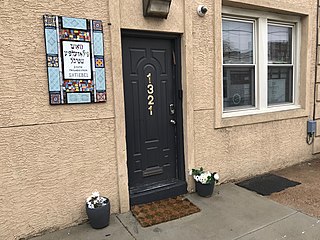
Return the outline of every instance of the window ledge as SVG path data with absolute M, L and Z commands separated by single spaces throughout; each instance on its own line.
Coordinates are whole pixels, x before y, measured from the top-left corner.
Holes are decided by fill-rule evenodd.
M 297 105 L 283 105 L 279 106 L 272 106 L 262 110 L 254 109 L 248 110 L 248 109 L 232 111 L 224 112 L 222 116 L 222 118 L 226 118 L 242 116 L 253 115 L 266 113 L 282 111 L 293 110 L 297 109 L 301 109 L 301 106 Z
M 222 113 L 222 117 L 216 117 L 215 128 L 224 128 L 228 127 L 245 125 L 275 121 L 309 116 L 307 110 L 298 105 L 283 105 L 270 107 L 268 109 L 260 110 L 255 109 L 229 112 Z

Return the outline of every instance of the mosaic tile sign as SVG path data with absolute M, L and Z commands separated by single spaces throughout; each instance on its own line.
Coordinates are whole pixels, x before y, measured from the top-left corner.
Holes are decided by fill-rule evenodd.
M 60 104 L 91 103 L 106 101 L 106 87 L 103 40 L 103 31 L 102 22 L 98 20 L 90 20 L 86 19 L 65 17 L 52 15 L 44 15 L 44 24 L 46 51 L 47 66 L 48 72 L 49 100 L 51 105 Z

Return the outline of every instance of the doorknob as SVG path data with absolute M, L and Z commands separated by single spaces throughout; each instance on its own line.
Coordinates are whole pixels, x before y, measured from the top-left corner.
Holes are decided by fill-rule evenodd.
M 171 119 L 170 122 L 172 125 L 176 125 L 176 121 L 173 119 Z

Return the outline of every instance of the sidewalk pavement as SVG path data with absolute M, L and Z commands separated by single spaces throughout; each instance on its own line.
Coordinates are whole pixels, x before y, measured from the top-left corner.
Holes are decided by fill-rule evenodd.
M 110 225 L 104 229 L 98 230 L 92 229 L 88 223 L 73 227 L 34 238 L 31 240 L 143 240 L 174 240 L 178 239 L 189 240 L 199 239 L 204 240 L 278 240 L 282 239 L 295 240 L 320 240 L 320 220 L 301 213 L 295 210 L 277 203 L 267 198 L 239 187 L 230 183 L 217 186 L 213 197 L 209 198 L 202 198 L 193 193 L 186 196 L 201 209 L 201 212 L 179 219 L 145 228 L 142 228 L 130 212 L 122 214 L 112 215 L 110 221 Z

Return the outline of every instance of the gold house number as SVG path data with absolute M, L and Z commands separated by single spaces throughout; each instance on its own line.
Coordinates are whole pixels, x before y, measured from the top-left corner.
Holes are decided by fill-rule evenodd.
M 152 83 L 152 74 L 150 73 L 148 73 L 146 77 L 147 77 L 148 81 L 147 90 L 148 95 L 147 99 L 148 101 L 148 105 L 149 115 L 152 116 L 153 114 L 154 97 L 153 95 L 154 91 L 154 87 Z

